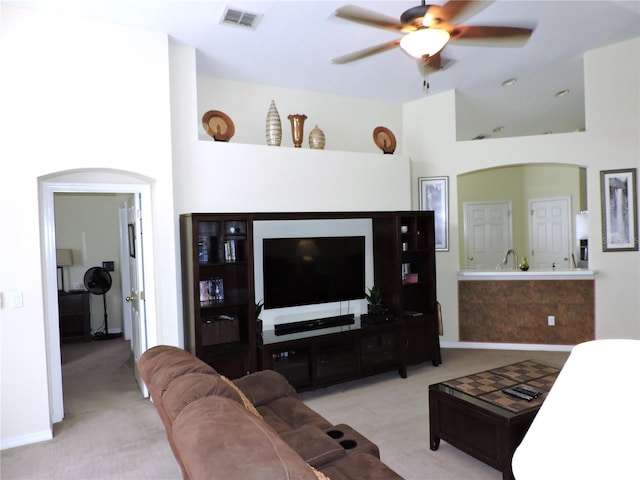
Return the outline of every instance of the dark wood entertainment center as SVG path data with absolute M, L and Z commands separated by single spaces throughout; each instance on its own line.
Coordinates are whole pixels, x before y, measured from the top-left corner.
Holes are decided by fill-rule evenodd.
M 324 386 L 385 371 L 397 370 L 404 378 L 407 365 L 430 361 L 435 365 L 441 364 L 438 325 L 435 270 L 434 219 L 432 211 L 407 211 L 395 212 L 378 211 L 374 212 L 356 212 L 184 214 L 180 216 L 185 334 L 185 348 L 231 379 L 259 369 L 273 369 L 282 372 L 294 386 L 302 390 Z M 391 321 L 369 326 L 356 317 L 354 324 L 276 336 L 273 331 L 260 332 L 256 316 L 254 276 L 254 221 L 340 220 L 370 219 L 372 232 L 374 284 L 384 290 L 384 304 Z

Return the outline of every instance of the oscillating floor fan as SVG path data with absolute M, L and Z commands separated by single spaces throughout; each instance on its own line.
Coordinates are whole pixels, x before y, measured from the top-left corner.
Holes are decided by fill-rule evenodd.
M 92 294 L 97 295 L 101 295 L 103 298 L 104 316 L 104 332 L 96 332 L 93 336 L 94 340 L 107 340 L 121 337 L 122 333 L 109 333 L 108 328 L 108 320 L 106 294 L 112 286 L 112 280 L 111 276 L 107 270 L 101 267 L 92 267 L 85 272 L 84 279 L 85 288 Z

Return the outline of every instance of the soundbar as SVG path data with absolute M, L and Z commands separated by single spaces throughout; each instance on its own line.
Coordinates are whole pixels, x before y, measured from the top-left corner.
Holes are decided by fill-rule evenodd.
M 302 332 L 312 330 L 347 325 L 355 324 L 354 314 L 346 314 L 337 316 L 301 321 L 274 325 L 274 331 L 275 335 L 282 335 Z

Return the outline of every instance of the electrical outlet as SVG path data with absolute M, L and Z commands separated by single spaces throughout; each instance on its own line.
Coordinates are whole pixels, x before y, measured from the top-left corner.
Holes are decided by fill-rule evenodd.
M 548 325 L 549 326 L 555 326 L 555 316 L 551 315 L 547 317 Z

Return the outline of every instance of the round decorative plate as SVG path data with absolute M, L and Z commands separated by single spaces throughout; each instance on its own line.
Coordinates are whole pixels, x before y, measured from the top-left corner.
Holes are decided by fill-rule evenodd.
M 205 113 L 202 119 L 203 126 L 206 132 L 217 141 L 228 141 L 234 135 L 235 131 L 234 123 L 228 115 L 220 111 L 213 110 Z
M 396 139 L 393 133 L 386 127 L 379 126 L 374 129 L 373 134 L 373 138 L 376 145 L 386 154 L 391 154 L 395 151 L 396 147 Z

